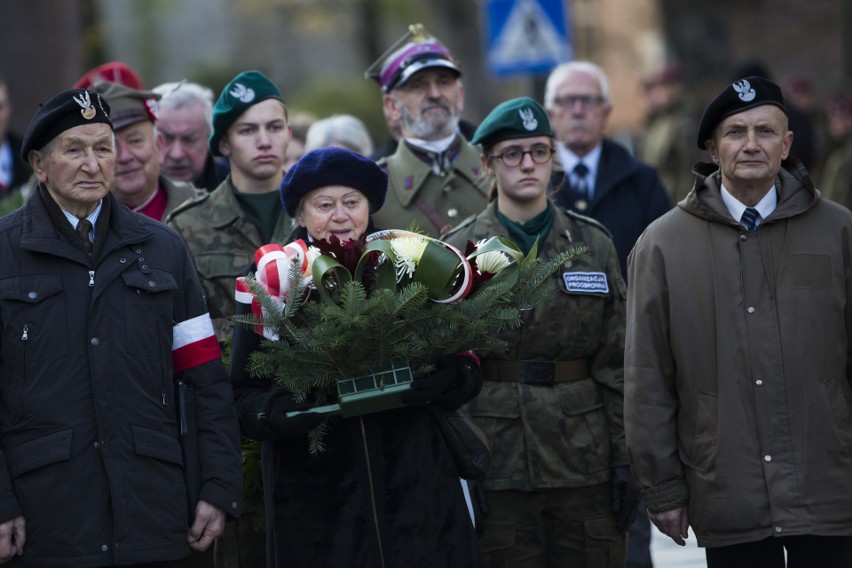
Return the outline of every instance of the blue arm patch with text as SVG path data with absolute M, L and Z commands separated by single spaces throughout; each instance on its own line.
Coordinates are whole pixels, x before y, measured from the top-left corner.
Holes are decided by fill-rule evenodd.
M 609 288 L 606 274 L 602 272 L 564 272 L 563 278 L 567 292 L 572 293 L 603 294 L 608 294 Z

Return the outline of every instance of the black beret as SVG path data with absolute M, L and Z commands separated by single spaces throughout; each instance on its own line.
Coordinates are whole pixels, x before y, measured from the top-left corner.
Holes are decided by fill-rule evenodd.
M 471 141 L 472 144 L 481 144 L 483 148 L 487 149 L 504 140 L 540 136 L 546 136 L 553 137 L 554 133 L 546 111 L 538 102 L 528 97 L 521 97 L 503 102 L 492 110 L 477 128 Z
M 41 105 L 27 127 L 22 143 L 21 152 L 21 158 L 27 163 L 30 150 L 39 150 L 64 131 L 80 125 L 99 123 L 103 123 L 113 127 L 109 117 L 110 108 L 106 101 L 95 91 L 80 89 L 71 89 L 59 93 Z
M 387 174 L 373 161 L 351 150 L 335 147 L 323 147 L 308 152 L 287 170 L 280 186 L 280 192 L 283 205 L 289 216 L 294 217 L 303 197 L 314 189 L 329 186 L 344 186 L 358 190 L 366 196 L 374 212 L 381 208 L 384 202 L 387 189 Z
M 757 76 L 751 76 L 734 82 L 721 91 L 709 104 L 705 110 L 698 129 L 697 144 L 700 149 L 706 149 L 705 141 L 711 138 L 715 127 L 726 118 L 752 108 L 765 105 L 773 105 L 779 107 L 787 114 L 781 90 L 778 85 L 767 79 Z

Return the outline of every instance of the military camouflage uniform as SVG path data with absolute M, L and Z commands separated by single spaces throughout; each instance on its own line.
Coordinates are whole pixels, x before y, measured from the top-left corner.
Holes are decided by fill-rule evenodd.
M 485 382 L 480 395 L 469 404 L 469 412 L 491 441 L 492 463 L 486 485 L 492 513 L 481 542 L 492 566 L 624 566 L 626 538 L 618 532 L 612 511 L 609 484 L 611 468 L 627 464 L 623 419 L 623 367 L 626 287 L 620 274 L 617 254 L 606 230 L 597 221 L 555 208 L 553 224 L 545 239 L 539 242 L 539 258 L 550 259 L 571 244 L 585 244 L 590 252 L 572 261 L 551 278 L 558 292 L 526 317 L 523 327 L 502 333 L 509 346 L 504 353 L 481 353 Z M 502 361 L 563 362 L 555 370 L 555 383 L 548 385 L 494 379 L 491 369 Z M 463 223 L 444 239 L 462 249 L 467 242 L 508 233 L 496 218 L 496 202 L 492 202 L 482 213 Z M 598 293 L 568 293 L 563 274 L 596 273 L 600 287 L 603 274 L 609 291 Z M 538 541 L 536 545 L 521 551 L 517 542 Z M 542 517 L 551 519 L 546 528 L 540 525 Z M 573 376 L 559 375 L 571 367 Z M 557 546 L 543 550 L 545 541 Z M 522 534 L 525 530 L 550 534 Z
M 234 193 L 234 189 L 229 175 L 224 182 L 211 193 L 202 195 L 178 208 L 168 216 L 166 222 L 181 234 L 194 261 L 205 295 L 218 340 L 230 339 L 232 328 L 231 318 L 235 315 L 235 278 L 245 274 L 253 262 L 253 255 L 257 248 L 264 245 L 260 232 L 253 223 L 246 218 Z M 282 210 L 282 214 L 274 230 L 272 242 L 285 243 L 293 229 L 291 220 Z
M 449 153 L 457 152 L 453 160 L 442 171 L 414 152 L 407 143 L 401 143 L 394 154 L 377 162 L 389 173 L 388 191 L 385 203 L 379 211 L 373 214 L 374 224 L 381 229 L 408 229 L 413 220 L 421 232 L 436 237 L 444 234 L 460 221 L 482 210 L 486 206 L 487 179 L 482 170 L 479 150 L 457 135 L 457 150 L 450 148 Z M 421 207 L 426 207 L 431 213 L 425 213 Z M 418 206 L 418 201 L 427 204 Z

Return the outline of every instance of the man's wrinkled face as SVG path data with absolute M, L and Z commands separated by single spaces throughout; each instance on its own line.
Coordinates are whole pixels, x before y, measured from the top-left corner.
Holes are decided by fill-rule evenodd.
M 583 71 L 574 71 L 567 75 L 557 91 L 553 106 L 548 112 L 558 140 L 574 153 L 581 156 L 589 152 L 602 141 L 605 129 L 612 106 L 602 98 L 601 87 L 596 77 Z
M 107 193 L 113 182 L 116 159 L 115 142 L 112 129 L 107 124 L 97 123 L 77 126 L 64 131 L 39 151 L 31 150 L 29 159 L 38 180 L 47 190 L 60 207 L 81 218 L 93 211 L 97 204 Z
M 116 132 L 117 154 L 114 185 L 112 189 L 118 199 L 131 207 L 137 207 L 146 201 L 157 189 L 160 166 L 162 140 L 157 134 L 152 122 L 144 120 L 127 126 Z
M 424 140 L 438 140 L 449 137 L 456 131 L 463 106 L 464 92 L 458 76 L 454 71 L 442 68 L 428 68 L 414 74 L 410 79 L 390 93 L 384 96 L 385 114 L 389 124 L 399 120 L 403 136 Z
M 736 195 L 738 190 L 755 186 L 765 189 L 771 187 L 781 167 L 781 162 L 788 157 L 794 134 L 788 130 L 787 116 L 779 107 L 772 105 L 763 105 L 726 117 L 715 129 L 712 138 L 705 143 L 713 162 L 719 165 L 725 187 Z
M 158 114 L 157 129 L 163 138 L 162 159 L 162 174 L 173 180 L 191 182 L 200 176 L 203 171 L 208 155 L 208 140 L 212 130 L 206 119 L 201 104 L 186 104 L 176 108 L 161 107 Z

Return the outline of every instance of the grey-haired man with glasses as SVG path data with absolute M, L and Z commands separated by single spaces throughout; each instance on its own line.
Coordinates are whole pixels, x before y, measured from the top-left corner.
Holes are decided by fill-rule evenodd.
M 618 253 L 622 274 L 626 276 L 626 259 L 636 240 L 650 222 L 670 209 L 671 203 L 656 171 L 648 165 L 635 159 L 624 147 L 612 140 L 604 137 L 604 132 L 613 107 L 607 78 L 601 67 L 589 62 L 576 61 L 559 65 L 551 73 L 546 84 L 544 105 L 547 110 L 556 135 L 557 145 L 557 156 L 564 168 L 564 173 L 557 173 L 551 181 L 551 187 L 557 204 L 598 220 L 611 232 Z

